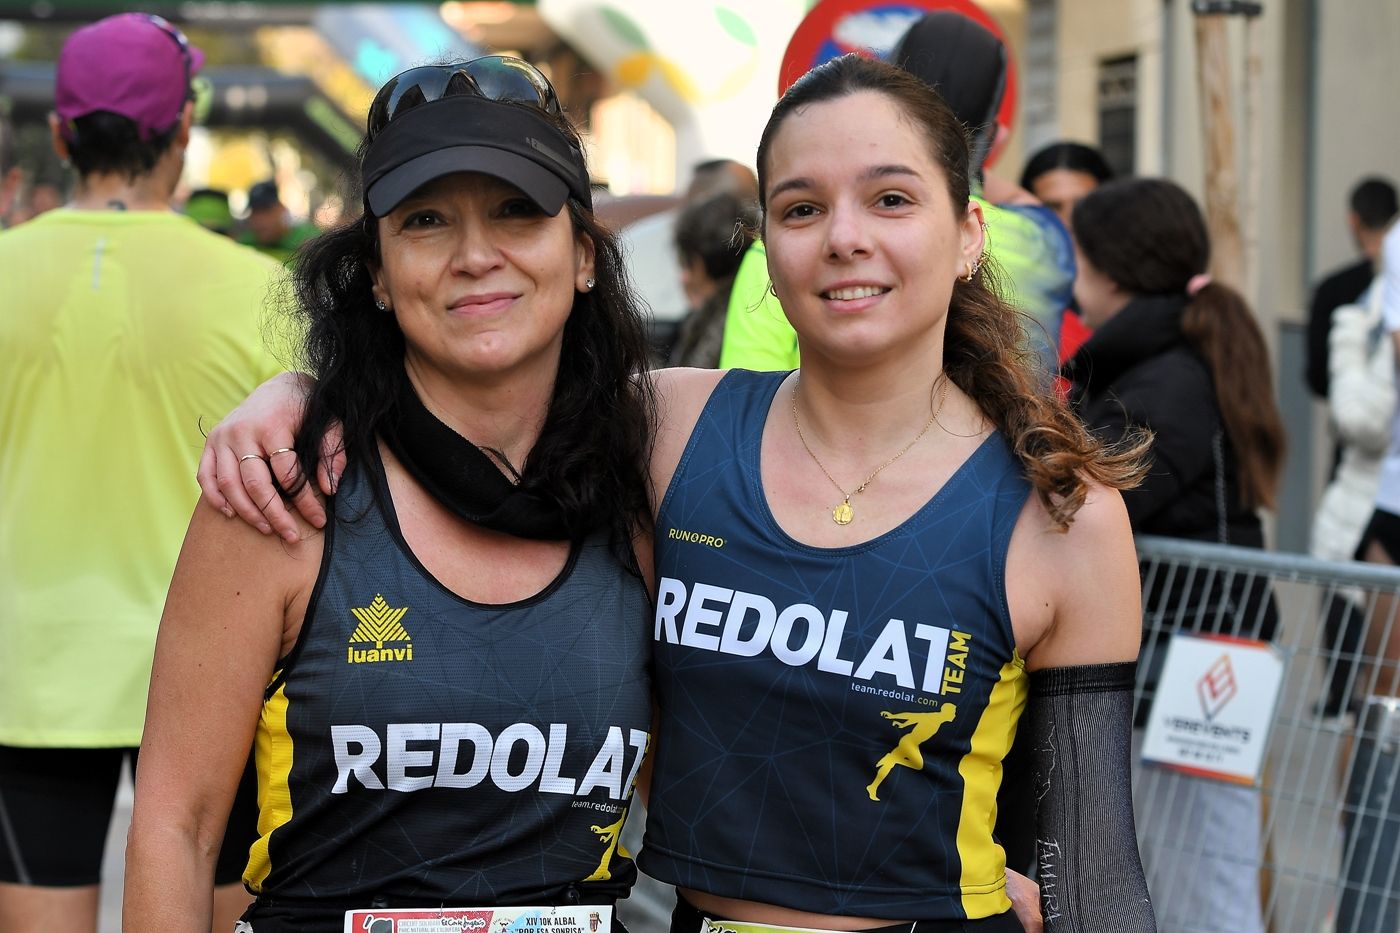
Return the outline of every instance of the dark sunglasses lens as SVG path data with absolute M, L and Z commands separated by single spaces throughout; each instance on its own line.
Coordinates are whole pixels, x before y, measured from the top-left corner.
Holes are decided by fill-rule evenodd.
M 376 133 L 397 115 L 424 103 L 438 99 L 443 96 L 453 75 L 451 70 L 438 66 L 422 66 L 404 72 L 391 79 L 378 93 L 371 105 L 367 122 L 371 133 Z
M 410 69 L 390 79 L 378 93 L 370 106 L 367 123 L 370 136 L 375 135 L 398 115 L 422 104 L 455 95 L 477 96 L 485 99 L 524 103 L 557 115 L 560 108 L 552 87 L 544 76 L 532 66 L 520 60 L 498 56 L 489 56 L 457 65 L 431 65 Z
M 542 74 L 529 64 L 519 60 L 497 56 L 490 56 L 467 63 L 465 68 L 475 81 L 482 96 L 490 99 L 531 104 L 552 113 L 560 111 L 552 88 Z

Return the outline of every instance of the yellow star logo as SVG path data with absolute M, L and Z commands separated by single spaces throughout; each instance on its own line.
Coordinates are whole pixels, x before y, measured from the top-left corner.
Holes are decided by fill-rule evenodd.
M 350 637 L 351 643 L 366 643 L 373 642 L 376 648 L 382 649 L 385 642 L 406 642 L 411 640 L 409 634 L 401 624 L 401 620 L 408 611 L 408 607 L 398 608 L 391 608 L 381 595 L 377 594 L 369 607 L 351 608 L 352 613 L 359 623 Z

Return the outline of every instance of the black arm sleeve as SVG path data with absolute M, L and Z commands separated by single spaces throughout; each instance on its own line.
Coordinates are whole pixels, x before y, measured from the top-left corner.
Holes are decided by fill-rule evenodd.
M 1037 801 L 1037 868 L 1045 933 L 1156 933 L 1156 925 L 1135 836 L 1130 769 L 1134 663 L 1116 663 L 1041 670 L 1031 673 L 1031 729 Z

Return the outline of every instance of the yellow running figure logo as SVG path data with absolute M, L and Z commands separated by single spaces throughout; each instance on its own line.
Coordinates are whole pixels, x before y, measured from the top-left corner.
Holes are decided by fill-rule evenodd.
M 893 750 L 882 757 L 877 764 L 877 773 L 871 784 L 866 787 L 870 800 L 879 801 L 877 790 L 888 774 L 897 764 L 916 770 L 922 770 L 925 762 L 919 747 L 934 736 L 944 724 L 953 721 L 956 713 L 956 704 L 945 702 L 937 711 L 895 713 L 883 710 L 880 715 L 889 720 L 897 727 L 912 729 L 909 733 L 901 737 Z
M 597 869 L 583 881 L 606 881 L 611 879 L 610 865 L 615 853 L 621 858 L 631 859 L 631 855 L 621 843 L 620 837 L 628 812 L 624 809 L 615 823 L 605 826 L 594 825 L 590 828 L 607 846 Z

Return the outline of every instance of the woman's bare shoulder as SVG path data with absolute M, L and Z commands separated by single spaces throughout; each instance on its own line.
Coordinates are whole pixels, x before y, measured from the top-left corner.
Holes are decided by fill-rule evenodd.
M 661 404 L 663 421 L 683 418 L 686 412 L 693 411 L 694 415 L 690 419 L 691 427 L 715 387 L 728 371 L 722 370 L 677 367 L 657 370 L 651 374 Z
M 176 567 L 167 606 L 167 616 L 177 607 L 180 618 L 171 623 L 183 626 L 232 624 L 253 627 L 263 623 L 276 628 L 285 648 L 294 640 L 320 569 L 327 534 L 296 515 L 299 538 L 294 543 L 277 536 L 265 536 L 241 520 L 230 519 L 202 501 L 196 507 Z
M 1018 643 L 1034 668 L 1127 659 L 1135 655 L 1140 624 L 1140 593 L 1133 535 L 1121 494 L 1116 489 L 1089 482 L 1086 499 L 1067 528 L 1060 526 L 1038 495 L 1032 495 L 1026 503 L 1013 534 L 1007 565 L 1007 588 Z
M 652 377 L 657 395 L 658 423 L 650 470 L 653 489 L 653 506 L 659 505 L 692 432 L 710 396 L 727 371 L 689 368 L 672 368 L 653 371 Z

